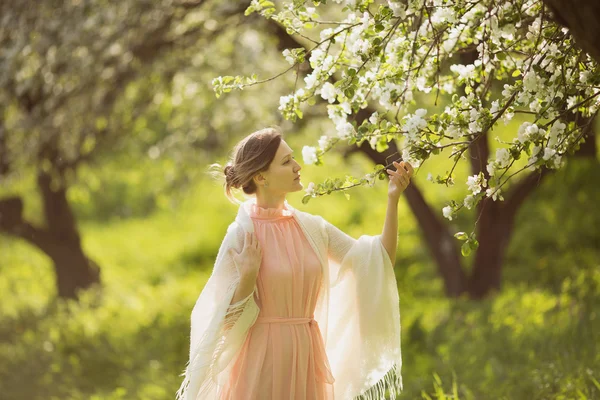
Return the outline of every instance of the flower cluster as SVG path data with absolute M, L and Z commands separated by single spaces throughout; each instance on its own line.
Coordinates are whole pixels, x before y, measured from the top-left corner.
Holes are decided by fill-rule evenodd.
M 492 150 L 483 170 L 467 178 L 465 198 L 444 207 L 441 214 L 451 220 L 461 206 L 470 209 L 483 199 L 502 200 L 502 188 L 518 171 L 563 167 L 566 154 L 581 142 L 585 125 L 580 122 L 595 114 L 600 106 L 600 69 L 594 61 L 575 46 L 569 32 L 545 16 L 543 0 L 525 0 L 517 2 L 440 0 L 388 0 L 376 7 L 368 0 L 336 0 L 327 5 L 317 2 L 315 7 L 307 7 L 304 2 L 284 1 L 283 11 L 277 12 L 264 0 L 254 0 L 248 12 L 257 12 L 282 24 L 288 32 L 319 38 L 312 47 L 284 50 L 283 56 L 292 66 L 307 60 L 312 70 L 304 79 L 305 86 L 281 98 L 280 110 L 287 119 L 302 118 L 301 105 L 318 97 L 325 101 L 336 134 L 321 136 L 317 147 L 306 146 L 302 153 L 306 164 L 319 164 L 322 156 L 340 138 L 351 144 L 366 141 L 375 149 L 382 152 L 392 138 L 402 141 L 402 158 L 417 167 L 431 156 L 446 152 L 455 163 L 468 160 L 464 153 L 472 150 L 474 141 L 490 138 L 496 124 L 513 122 L 517 113 L 524 115 L 510 142 L 497 140 L 502 144 Z M 415 105 L 419 93 L 447 99 L 444 110 L 436 113 Z M 322 7 L 334 7 L 342 17 L 337 21 L 319 22 L 318 13 Z M 348 117 L 369 106 L 378 107 L 378 112 L 358 124 Z M 453 168 L 447 175 L 430 181 L 440 184 L 453 184 Z M 217 81 L 216 90 L 231 89 L 226 83 Z M 238 79 L 228 83 L 240 89 L 245 82 Z M 375 174 L 358 181 L 367 185 Z M 576 112 L 583 118 L 571 118 Z

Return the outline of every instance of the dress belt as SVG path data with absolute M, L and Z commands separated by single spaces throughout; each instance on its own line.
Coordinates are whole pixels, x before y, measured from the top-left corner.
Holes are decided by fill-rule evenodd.
M 317 380 L 323 381 L 332 384 L 335 380 L 332 374 L 322 336 L 317 322 L 314 318 L 314 316 L 308 318 L 282 317 L 277 317 L 259 316 L 254 323 L 265 323 L 269 324 L 273 323 L 280 324 L 304 324 L 308 323 L 311 330 L 314 334 L 311 335 L 311 340 L 313 351 L 311 357 L 313 357 L 313 362 L 315 366 L 315 372 L 317 376 Z
M 269 323 L 292 324 L 302 324 L 314 322 L 316 323 L 316 319 L 309 317 L 310 318 L 294 317 L 269 317 L 259 316 L 256 321 L 256 323 Z

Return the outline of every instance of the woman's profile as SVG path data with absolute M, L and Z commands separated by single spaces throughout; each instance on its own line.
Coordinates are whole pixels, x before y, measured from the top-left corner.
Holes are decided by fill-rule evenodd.
M 381 235 L 352 238 L 327 221 L 323 216 L 308 213 L 292 207 L 286 200 L 286 195 L 303 189 L 300 166 L 279 128 L 266 128 L 248 135 L 235 146 L 232 159 L 225 167 L 213 164 L 225 178 L 225 195 L 239 206 L 238 215 L 229 226 L 218 253 L 211 276 L 199 295 L 191 315 L 190 355 L 176 399 L 267 400 L 292 399 L 351 399 L 357 396 L 367 399 L 383 399 L 390 395 L 394 398 L 402 389 L 401 366 L 399 298 L 393 267 L 397 243 L 397 206 L 400 195 L 409 184 L 414 169 L 407 163 L 394 163 L 396 170 L 389 169 L 388 207 Z M 249 199 L 242 202 L 235 199 L 233 189 L 241 189 Z

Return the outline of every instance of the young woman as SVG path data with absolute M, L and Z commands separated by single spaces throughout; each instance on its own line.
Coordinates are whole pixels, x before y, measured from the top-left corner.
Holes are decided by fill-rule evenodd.
M 384 399 L 386 391 L 394 397 L 402 390 L 399 300 L 393 265 L 397 244 L 397 206 L 400 195 L 409 184 L 414 169 L 407 162 L 395 163 L 396 171 L 389 169 L 388 206 L 382 234 L 354 239 L 321 217 L 295 209 L 286 200 L 286 194 L 302 190 L 301 167 L 279 129 L 267 128 L 250 134 L 236 145 L 232 161 L 219 172 L 225 174 L 225 192 L 228 198 L 239 205 L 238 215 L 229 227 L 218 253 L 211 277 L 203 289 L 192 312 L 190 354 L 184 380 L 176 395 L 178 399 L 264 400 L 349 399 L 360 396 L 366 399 Z M 242 190 L 250 199 L 238 203 L 232 194 L 234 188 Z

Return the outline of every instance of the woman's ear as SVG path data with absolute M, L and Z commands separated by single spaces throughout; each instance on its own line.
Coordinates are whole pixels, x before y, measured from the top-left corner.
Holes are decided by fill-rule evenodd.
M 264 184 L 265 178 L 262 174 L 263 173 L 260 173 L 256 175 L 255 174 L 254 178 L 253 178 L 256 185 L 257 186 L 261 186 Z

